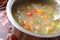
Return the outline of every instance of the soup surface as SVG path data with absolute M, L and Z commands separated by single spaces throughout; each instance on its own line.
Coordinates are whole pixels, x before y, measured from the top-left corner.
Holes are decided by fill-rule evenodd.
M 60 20 L 53 20 L 54 16 L 55 13 L 56 15 L 57 11 L 56 12 L 55 7 L 52 5 L 45 4 L 37 3 L 29 3 L 29 5 L 25 4 L 22 5 L 16 8 L 16 10 L 13 10 L 13 15 L 16 20 L 19 24 L 19 26 L 20 24 L 22 28 L 23 27 L 25 29 L 38 34 L 50 34 L 54 33 L 58 31 L 60 31 Z

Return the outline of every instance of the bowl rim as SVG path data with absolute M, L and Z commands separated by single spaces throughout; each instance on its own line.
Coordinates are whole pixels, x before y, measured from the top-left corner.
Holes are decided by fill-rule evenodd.
M 25 33 L 33 36 L 45 38 L 50 38 L 60 36 L 60 31 L 53 34 L 47 34 L 49 35 L 41 34 L 36 34 L 25 29 L 20 26 L 14 19 L 12 15 L 11 9 L 13 4 L 14 4 L 15 0 L 9 0 L 7 4 L 7 5 L 6 9 L 8 18 L 10 21 L 16 28 Z

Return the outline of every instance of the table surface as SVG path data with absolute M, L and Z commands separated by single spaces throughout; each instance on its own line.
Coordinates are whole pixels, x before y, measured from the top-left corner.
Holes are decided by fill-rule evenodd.
M 9 27 L 13 25 L 9 22 L 9 21 L 6 14 L 2 13 L 6 10 L 0 10 L 0 40 L 3 40 L 1 39 L 6 40 L 6 36 L 9 32 Z

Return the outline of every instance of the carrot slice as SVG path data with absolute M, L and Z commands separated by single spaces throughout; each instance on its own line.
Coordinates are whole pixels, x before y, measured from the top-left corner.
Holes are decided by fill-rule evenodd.
M 46 23 L 48 24 L 44 24 L 44 26 L 49 27 L 47 26 L 51 26 L 51 23 Z
M 59 20 L 57 20 L 53 21 L 57 24 L 58 24 Z
M 31 27 L 28 25 L 26 25 L 23 27 L 27 30 L 31 31 Z
M 50 9 L 53 10 L 54 10 L 54 7 L 53 6 L 49 6 Z
M 48 19 L 48 15 L 43 15 L 42 18 L 44 19 Z
M 44 12 L 44 10 L 40 9 L 39 11 L 38 9 L 38 12 L 41 16 Z
M 19 22 L 21 26 L 24 26 L 25 24 L 21 19 Z

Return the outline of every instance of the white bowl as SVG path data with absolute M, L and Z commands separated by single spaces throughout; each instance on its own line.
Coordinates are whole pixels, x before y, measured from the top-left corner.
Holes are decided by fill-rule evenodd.
M 40 37 L 49 38 L 53 37 L 60 36 L 60 31 L 56 33 L 52 34 L 44 35 L 46 34 L 36 34 L 27 30 L 26 30 L 19 25 L 15 20 L 12 14 L 12 5 L 13 5 L 15 1 L 20 1 L 21 3 L 21 0 L 9 0 L 7 4 L 6 11 L 7 11 L 7 15 L 10 21 L 16 28 L 25 33 L 33 36 Z M 25 1 L 26 1 L 27 0 L 25 0 Z

